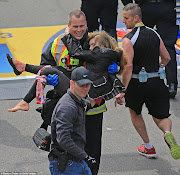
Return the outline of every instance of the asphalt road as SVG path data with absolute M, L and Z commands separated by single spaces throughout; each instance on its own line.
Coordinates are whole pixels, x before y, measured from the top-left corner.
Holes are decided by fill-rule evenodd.
M 123 106 L 114 107 L 113 100 L 107 102 L 108 110 L 104 115 L 102 147 L 102 157 L 99 175 L 146 175 L 144 174 L 153 175 L 176 175 L 180 174 L 180 160 L 174 160 L 171 156 L 168 148 L 163 139 L 163 134 L 156 126 L 153 122 L 151 117 L 147 113 L 146 109 L 143 109 L 143 113 L 151 141 L 154 145 L 156 149 L 158 157 L 157 159 L 148 159 L 137 154 L 137 148 L 142 142 L 142 141 L 136 132 L 131 123 L 128 109 Z M 35 110 L 37 106 L 35 99 L 31 104 L 29 112 L 20 111 L 13 113 L 7 112 L 7 109 L 13 107 L 20 100 L 4 100 L 0 102 L 1 119 L 0 117 L 0 172 L 37 172 L 38 175 L 49 175 L 48 165 L 47 152 L 38 149 L 32 141 L 32 137 L 38 127 L 41 125 L 42 121 L 40 115 Z M 173 122 L 173 128 L 172 130 L 179 144 L 180 142 L 180 132 L 179 128 L 180 124 L 180 111 L 179 107 L 180 95 L 178 88 L 178 94 L 175 100 L 171 100 L 171 118 Z
M 68 16 L 69 12 L 76 9 L 80 9 L 80 6 L 81 0 L 34 0 L 30 1 L 24 0 L 0 0 L 0 12 L 1 16 L 0 21 L 0 28 L 23 27 L 44 26 L 63 25 L 67 24 L 68 20 Z M 120 2 L 119 13 L 122 12 L 122 4 L 120 0 Z M 119 15 L 118 18 L 120 20 L 122 19 L 121 15 Z
M 144 107 L 143 113 L 151 141 L 154 145 L 156 149 L 158 157 L 157 159 L 148 159 L 137 154 L 137 148 L 142 142 L 131 123 L 128 109 L 123 106 L 114 107 L 113 100 L 107 102 L 108 111 L 104 113 L 102 147 L 102 157 L 99 175 L 171 175 L 176 175 L 180 174 L 180 160 L 174 160 L 171 156 L 168 148 L 163 139 L 163 134 L 156 126 L 153 122 L 152 118 L 147 114 L 147 111 Z M 0 164 L 0 175 L 20 174 L 47 175 L 49 174 L 47 152 L 38 149 L 32 141 L 32 137 L 38 127 L 41 125 L 42 121 L 39 113 L 35 112 L 37 105 L 35 100 L 31 103 L 29 112 L 20 111 L 13 113 L 8 112 L 7 109 L 16 105 L 20 100 L 4 100 L 0 102 Z M 67 16 L 70 11 L 74 9 L 78 9 L 80 5 L 80 0 L 70 0 L 66 1 L 58 0 L 35 0 L 31 1 L 19 0 L 0 0 L 0 28 L 18 27 L 39 26 L 66 24 L 67 22 Z M 179 107 L 180 101 L 180 91 L 178 88 L 178 94 L 174 100 L 171 100 L 171 108 L 170 112 L 173 125 L 172 131 L 178 143 L 180 144 L 180 111 Z M 120 3 L 120 10 L 118 19 L 122 19 L 120 14 L 122 7 Z

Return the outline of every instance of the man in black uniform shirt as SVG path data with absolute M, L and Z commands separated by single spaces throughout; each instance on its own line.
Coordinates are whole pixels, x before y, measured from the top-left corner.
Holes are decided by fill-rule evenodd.
M 171 121 L 168 117 L 170 116 L 169 111 L 170 106 L 169 99 L 169 93 L 167 88 L 164 82 L 163 76 L 165 73 L 160 74 L 159 68 L 162 63 L 165 67 L 170 60 L 170 57 L 159 34 L 151 28 L 147 27 L 142 23 L 141 16 L 142 16 L 140 7 L 134 3 L 130 3 L 124 7 L 123 12 L 123 21 L 128 29 L 134 29 L 124 37 L 122 42 L 124 51 L 126 54 L 128 59 L 127 64 L 124 69 L 122 73 L 122 82 L 127 89 L 126 96 L 125 94 L 126 107 L 129 107 L 132 122 L 135 128 L 144 142 L 144 144 L 138 147 L 138 153 L 149 158 L 156 158 L 156 152 L 154 147 L 151 143 L 148 136 L 146 128 L 145 123 L 142 116 L 142 107 L 145 102 L 146 106 L 150 115 L 152 115 L 153 119 L 156 124 L 164 133 L 164 138 L 171 151 L 171 154 L 174 159 L 180 159 L 180 147 L 176 142 L 171 132 Z M 123 94 L 116 95 L 115 104 L 116 106 L 116 103 L 120 104 L 120 100 Z M 141 72 L 142 67 L 144 67 L 147 73 L 144 77 L 141 77 L 139 73 Z M 162 58 L 159 61 L 159 56 Z
M 177 93 L 177 87 L 178 83 L 177 76 L 177 68 L 176 53 L 174 45 L 175 45 L 177 39 L 178 31 L 178 27 L 176 24 L 176 0 L 135 0 L 136 3 L 139 4 L 142 10 L 142 20 L 145 25 L 152 28 L 156 25 L 157 31 L 160 35 L 170 55 L 171 59 L 171 61 L 166 65 L 165 70 L 166 68 L 166 73 L 167 83 L 169 86 L 170 98 L 174 98 Z M 128 4 L 133 2 L 133 0 L 121 0 L 124 5 Z
M 100 24 L 102 25 L 102 29 L 106 31 L 109 35 L 113 37 L 117 40 L 116 25 L 117 21 L 117 17 L 118 13 L 117 14 L 118 4 L 118 0 L 82 0 L 81 9 L 85 14 L 87 19 L 88 31 L 91 32 L 96 31 L 94 30 L 99 30 L 99 26 Z

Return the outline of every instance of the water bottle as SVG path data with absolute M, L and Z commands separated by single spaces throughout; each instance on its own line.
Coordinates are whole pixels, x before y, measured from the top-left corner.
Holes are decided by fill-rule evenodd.
M 163 64 L 161 64 L 159 68 L 158 74 L 159 72 L 160 76 L 160 79 L 165 79 L 166 77 L 166 75 Z
M 142 67 L 141 71 L 139 73 L 139 81 L 145 83 L 143 82 L 147 82 L 147 72 L 146 72 L 144 67 Z

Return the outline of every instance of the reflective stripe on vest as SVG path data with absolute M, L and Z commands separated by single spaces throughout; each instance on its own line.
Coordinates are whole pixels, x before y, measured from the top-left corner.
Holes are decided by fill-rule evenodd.
M 56 66 L 57 65 L 64 67 L 65 65 L 65 63 L 62 63 L 61 60 L 64 56 L 68 55 L 68 51 L 66 47 L 61 40 L 61 38 L 60 38 L 61 36 L 58 36 L 54 41 L 51 48 L 51 53 L 54 58 L 56 62 Z
M 86 115 L 93 115 L 98 114 L 104 112 L 108 111 L 107 110 L 105 102 L 104 104 L 98 107 L 94 108 L 91 109 L 86 112 Z

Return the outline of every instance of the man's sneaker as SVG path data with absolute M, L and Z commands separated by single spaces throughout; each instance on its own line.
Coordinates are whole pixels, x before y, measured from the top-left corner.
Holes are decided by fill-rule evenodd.
M 148 149 L 144 146 L 146 145 L 141 145 L 140 147 L 139 145 L 137 152 L 138 150 L 138 153 L 148 158 L 156 158 L 156 152 L 154 147 L 150 149 Z
M 166 133 L 164 137 L 165 141 L 169 147 L 170 148 L 172 157 L 177 160 L 178 159 L 180 158 L 180 146 L 177 144 L 173 135 L 171 132 L 167 132 L 169 133 Z

